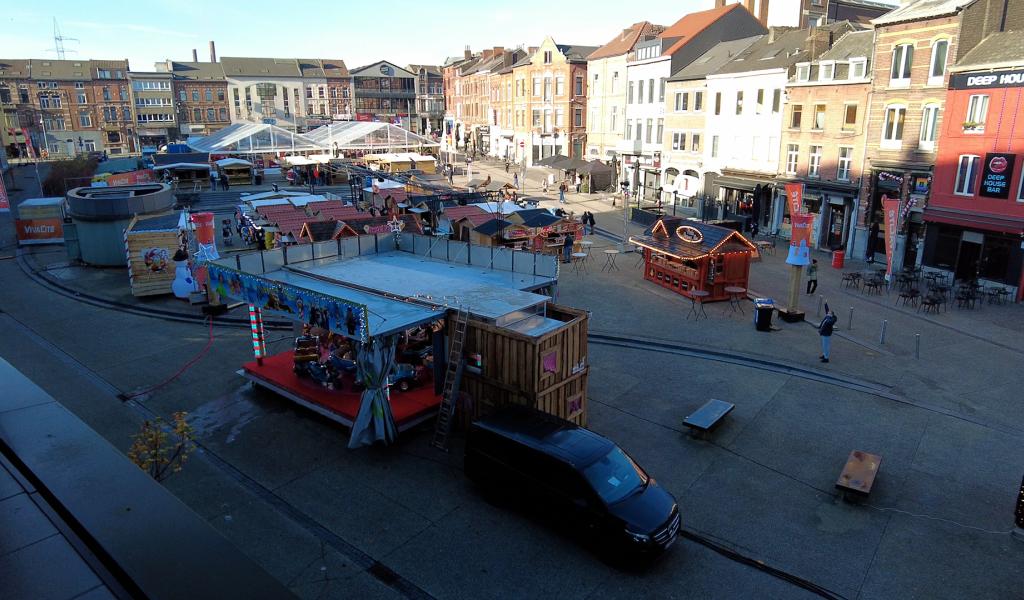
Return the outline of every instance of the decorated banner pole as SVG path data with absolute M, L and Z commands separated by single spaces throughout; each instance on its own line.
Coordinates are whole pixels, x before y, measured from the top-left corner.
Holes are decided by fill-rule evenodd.
M 255 305 L 249 303 L 249 313 L 254 354 L 258 365 L 262 366 L 265 353 L 265 345 L 264 330 L 262 318 L 262 311 Z
M 791 228 L 791 235 L 789 251 L 786 261 L 791 266 L 788 305 L 788 310 L 790 314 L 795 316 L 799 311 L 800 284 L 803 266 L 810 264 L 809 252 L 811 216 L 802 212 L 803 184 L 797 183 L 785 184 L 785 191 L 790 210 Z
M 884 220 L 886 229 L 885 234 L 885 243 L 887 264 L 886 271 L 886 282 L 891 281 L 894 261 L 899 223 L 899 214 L 900 202 L 899 198 L 890 198 L 887 196 L 883 196 L 882 200 L 884 215 Z

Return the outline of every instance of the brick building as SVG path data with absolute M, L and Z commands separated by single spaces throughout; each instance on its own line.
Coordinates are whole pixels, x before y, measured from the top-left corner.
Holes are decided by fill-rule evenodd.
M 961 57 L 951 69 L 941 133 L 942 142 L 935 167 L 931 196 L 923 214 L 926 230 L 922 261 L 925 266 L 951 271 L 957 280 L 979 279 L 989 285 L 1008 286 L 1016 300 L 1024 299 L 1024 138 L 1024 50 L 1020 43 L 1021 31 L 995 31 Z
M 98 129 L 100 133 L 101 149 L 109 155 L 135 154 L 141 152 L 138 143 L 133 106 L 131 99 L 128 71 L 129 66 L 126 60 L 114 61 L 89 61 L 92 78 L 83 82 L 83 87 L 76 89 L 76 93 L 84 89 L 91 103 L 78 109 L 79 130 L 92 132 Z M 47 68 L 36 68 L 33 60 L 33 78 L 37 80 L 49 77 Z M 86 127 L 84 117 L 89 112 L 92 116 L 92 127 Z M 65 63 L 73 61 L 40 61 L 40 63 Z M 53 77 L 61 76 L 53 68 Z M 83 135 L 83 150 L 85 139 Z
M 416 109 L 418 116 L 417 120 L 413 124 L 413 131 L 424 135 L 431 134 L 440 134 L 444 116 L 444 106 L 443 79 L 440 67 L 432 65 L 408 65 L 406 69 L 416 75 Z
M 129 72 L 131 94 L 135 115 L 138 139 L 141 153 L 155 153 L 161 146 L 177 139 L 179 135 L 173 89 L 173 77 L 172 73 L 156 72 Z
M 531 55 L 513 66 L 514 108 L 514 146 L 517 152 L 515 159 L 530 165 L 543 158 L 557 154 L 583 158 L 586 138 L 587 58 L 597 47 L 558 44 L 548 36 Z
M 866 113 L 871 85 L 869 80 L 873 50 L 873 31 L 867 30 L 848 32 L 816 60 L 796 64 L 796 72 L 786 85 L 787 104 L 783 123 L 778 182 L 783 183 L 796 182 L 804 185 L 804 209 L 815 216 L 813 228 L 812 246 L 836 250 L 846 245 L 856 226 L 856 201 L 861 184 L 861 168 L 864 156 L 866 131 Z M 789 213 L 788 204 L 783 207 L 784 223 Z
M 177 123 L 179 128 L 179 137 L 184 139 L 191 135 L 200 136 L 208 135 L 231 124 L 230 106 L 227 94 L 227 84 L 221 64 L 217 62 L 187 62 L 167 61 L 156 64 L 157 70 L 171 73 Z M 235 107 L 240 113 L 240 105 Z
M 509 154 L 514 132 L 510 123 L 508 109 L 508 82 L 511 66 L 526 57 L 527 53 L 519 49 L 509 50 L 502 47 L 494 47 L 471 55 L 468 50 L 463 58 L 444 68 L 444 86 L 446 117 L 446 143 L 465 151 L 504 157 Z
M 1004 23 L 1009 28 L 1018 27 L 1024 8 L 1020 3 L 1006 3 L 1001 0 L 914 0 L 873 21 L 875 32 L 871 102 L 868 111 L 867 158 L 860 199 L 861 212 L 852 253 L 857 256 L 866 255 L 870 245 L 880 259 L 884 254 L 885 223 L 882 217 L 882 197 L 899 198 L 906 214 L 901 223 L 893 258 L 894 269 L 920 263 L 924 239 L 923 209 L 929 201 L 933 171 L 941 140 L 938 133 L 943 130 L 944 108 L 950 67 Z M 1009 10 L 1003 20 L 1004 6 Z

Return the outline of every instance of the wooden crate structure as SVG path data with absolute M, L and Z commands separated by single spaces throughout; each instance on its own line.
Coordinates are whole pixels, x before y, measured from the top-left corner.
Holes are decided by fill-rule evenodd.
M 171 285 L 175 278 L 175 265 L 173 258 L 181 242 L 179 226 L 181 215 L 177 213 L 163 213 L 165 214 L 132 218 L 125 230 L 124 237 L 126 257 L 132 294 L 137 297 L 172 293 Z
M 463 401 L 457 409 L 458 419 L 463 426 L 497 408 L 509 404 L 526 405 L 583 426 L 587 425 L 587 383 L 589 372 L 587 348 L 588 314 L 584 311 L 547 303 L 547 317 L 563 322 L 560 327 L 535 338 L 497 325 L 469 319 L 463 354 L 468 364 L 463 371 L 460 392 Z M 449 337 L 452 326 L 449 322 Z

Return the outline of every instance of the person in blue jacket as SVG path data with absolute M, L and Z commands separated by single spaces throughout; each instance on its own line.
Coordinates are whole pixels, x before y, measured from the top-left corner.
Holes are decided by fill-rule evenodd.
M 824 304 L 825 314 L 818 328 L 818 332 L 821 338 L 822 354 L 820 358 L 821 362 L 826 363 L 830 362 L 830 354 L 831 338 L 837 319 L 835 315 L 830 309 L 827 303 Z

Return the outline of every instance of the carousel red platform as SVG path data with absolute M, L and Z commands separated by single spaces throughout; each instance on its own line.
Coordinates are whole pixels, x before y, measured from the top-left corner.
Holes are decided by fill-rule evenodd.
M 298 376 L 293 369 L 293 352 L 288 351 L 266 357 L 261 366 L 255 361 L 244 364 L 241 374 L 247 378 L 333 420 L 338 421 L 347 426 L 351 426 L 357 415 L 361 400 L 361 390 L 353 390 L 353 377 L 346 375 L 341 389 L 329 389 L 307 378 Z M 423 381 L 404 392 L 392 388 L 389 396 L 391 410 L 398 430 L 403 431 L 436 416 L 442 397 L 433 393 L 434 384 L 428 370 Z

